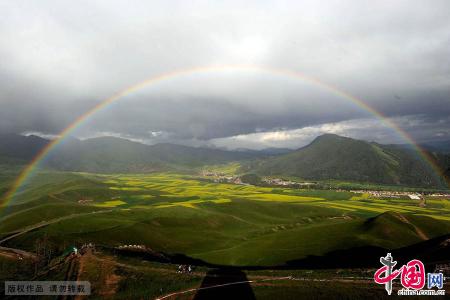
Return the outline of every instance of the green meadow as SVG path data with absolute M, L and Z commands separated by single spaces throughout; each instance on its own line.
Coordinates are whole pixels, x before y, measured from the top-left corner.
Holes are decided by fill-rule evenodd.
M 289 188 L 214 183 L 204 178 L 191 175 L 169 173 L 149 174 L 123 174 L 105 175 L 82 173 L 42 172 L 21 189 L 10 206 L 4 209 L 0 227 L 0 239 L 22 232 L 17 236 L 4 242 L 4 246 L 33 250 L 37 240 L 45 238 L 51 241 L 57 249 L 68 245 L 89 242 L 110 246 L 129 244 L 141 244 L 158 251 L 171 254 L 182 254 L 211 263 L 226 265 L 253 265 L 257 266 L 282 265 L 289 261 L 304 258 L 310 255 L 324 255 L 332 251 L 364 246 L 375 246 L 391 249 L 406 246 L 450 232 L 450 199 L 427 199 L 427 207 L 420 207 L 418 200 L 402 199 L 374 199 L 365 194 L 331 190 L 308 190 Z M 233 171 L 229 165 L 225 171 Z

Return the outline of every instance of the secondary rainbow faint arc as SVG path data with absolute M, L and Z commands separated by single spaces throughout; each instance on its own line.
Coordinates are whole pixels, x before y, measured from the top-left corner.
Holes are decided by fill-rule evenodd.
M 2 201 L 2 206 L 6 206 L 13 199 L 15 194 L 24 182 L 28 179 L 39 164 L 50 152 L 54 148 L 63 141 L 66 136 L 75 130 L 88 119 L 96 113 L 104 108 L 126 96 L 143 88 L 163 81 L 197 73 L 228 71 L 255 71 L 284 76 L 302 80 L 313 84 L 331 92 L 340 97 L 351 101 L 377 117 L 389 127 L 396 131 L 405 141 L 413 146 L 426 162 L 428 162 L 434 171 L 439 175 L 439 169 L 427 155 L 415 142 L 408 134 L 381 113 L 367 104 L 362 100 L 334 86 L 323 82 L 313 77 L 307 76 L 299 72 L 283 69 L 249 65 L 215 65 L 177 70 L 152 77 L 122 90 L 108 98 L 102 101 L 97 105 L 79 117 L 61 132 L 59 133 L 58 137 L 51 142 L 38 153 L 16 179 Z

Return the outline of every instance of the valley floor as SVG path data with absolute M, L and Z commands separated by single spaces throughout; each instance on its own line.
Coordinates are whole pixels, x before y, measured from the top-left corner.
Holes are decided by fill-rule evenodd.
M 237 292 L 246 294 L 248 299 L 291 299 L 338 298 L 384 298 L 385 290 L 372 281 L 373 269 L 379 267 L 379 257 L 391 251 L 402 264 L 408 259 L 419 258 L 433 267 L 437 262 L 450 262 L 450 198 L 426 197 L 426 206 L 422 201 L 406 198 L 375 198 L 368 194 L 333 190 L 317 190 L 215 183 L 201 177 L 174 173 L 123 175 L 105 175 L 81 173 L 41 172 L 18 193 L 10 205 L 2 210 L 0 226 L 0 280 L 36 277 L 48 280 L 55 278 L 72 278 L 92 281 L 96 296 L 123 299 L 157 298 L 172 299 L 202 299 L 230 295 Z M 67 250 L 89 244 L 95 245 L 95 250 L 75 255 L 67 255 Z M 180 264 L 197 266 L 192 273 L 176 272 Z

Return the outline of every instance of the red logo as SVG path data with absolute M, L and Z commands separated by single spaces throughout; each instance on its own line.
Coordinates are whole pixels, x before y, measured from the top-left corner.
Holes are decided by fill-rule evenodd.
M 385 285 L 385 288 L 389 295 L 392 293 L 392 281 L 400 275 L 401 277 L 401 283 L 404 288 L 409 288 L 417 290 L 422 289 L 425 285 L 425 271 L 424 264 L 419 260 L 415 259 L 408 262 L 407 264 L 396 270 L 393 269 L 397 263 L 395 260 L 394 262 L 390 253 L 388 253 L 386 257 L 381 257 L 380 261 L 383 266 L 376 271 L 374 275 L 374 279 L 376 283 Z

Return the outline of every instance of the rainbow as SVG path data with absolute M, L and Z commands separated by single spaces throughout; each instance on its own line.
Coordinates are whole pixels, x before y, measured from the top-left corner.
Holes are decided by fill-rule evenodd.
M 71 133 L 79 127 L 87 120 L 98 112 L 124 97 L 141 89 L 164 81 L 198 73 L 229 71 L 255 71 L 275 75 L 284 76 L 305 81 L 332 93 L 337 96 L 352 102 L 381 120 L 387 126 L 396 131 L 403 140 L 412 146 L 422 158 L 425 161 L 431 166 L 436 175 L 440 174 L 440 169 L 434 162 L 415 142 L 407 133 L 396 124 L 379 112 L 360 99 L 336 87 L 323 82 L 317 79 L 298 72 L 285 69 L 280 69 L 249 65 L 213 65 L 179 70 L 158 75 L 150 78 L 124 89 L 104 100 L 71 123 L 69 126 L 59 133 L 58 137 L 51 142 L 37 154 L 34 158 L 24 169 L 16 179 L 0 203 L 1 206 L 6 207 L 12 200 L 23 184 L 29 179 L 44 158 Z

